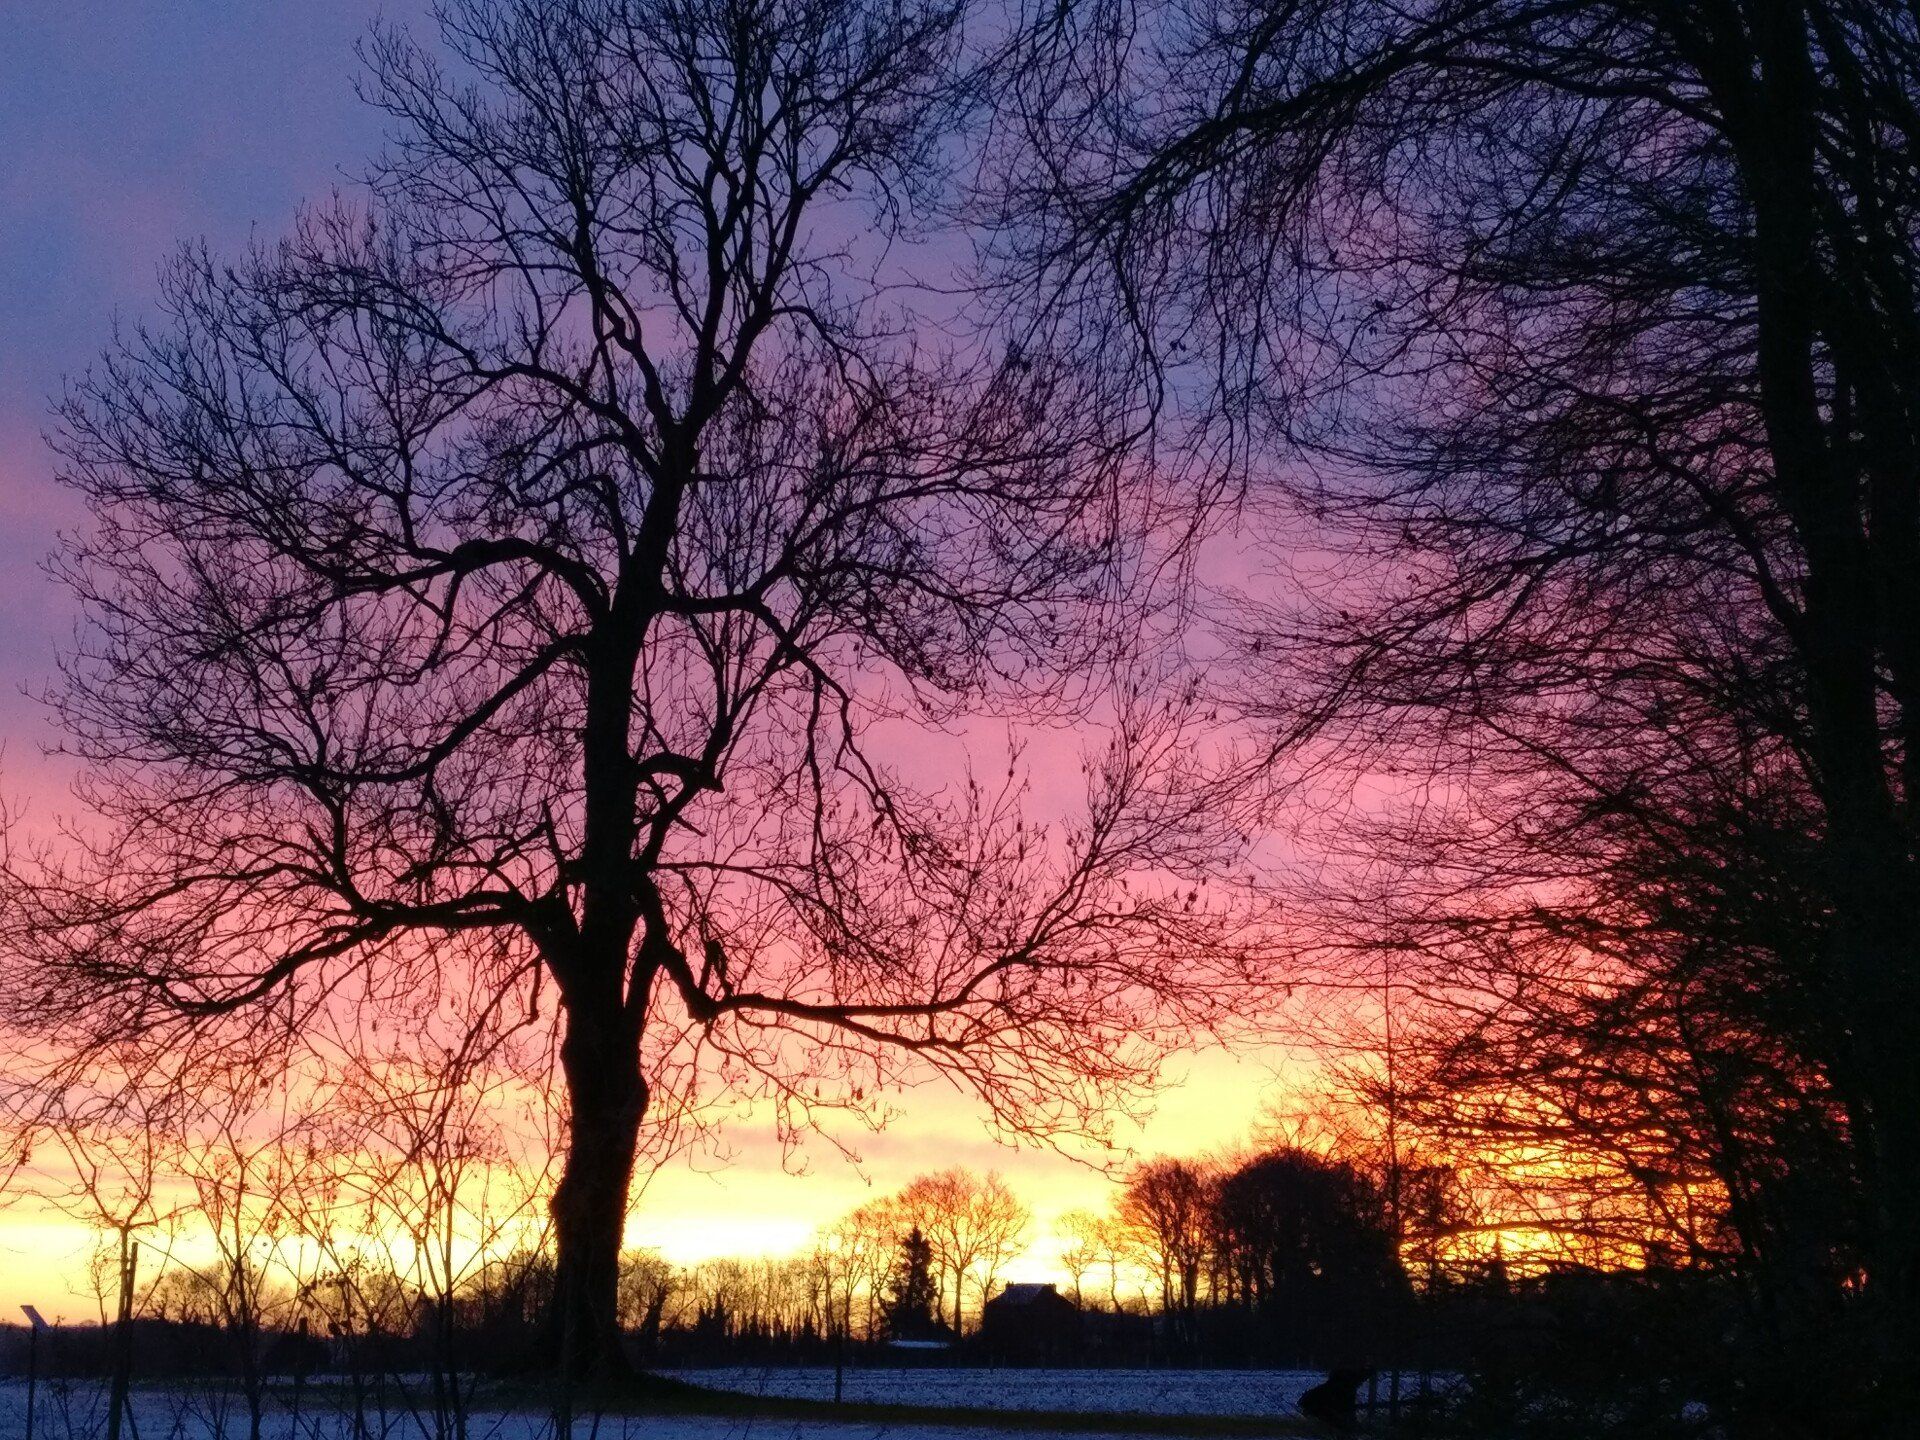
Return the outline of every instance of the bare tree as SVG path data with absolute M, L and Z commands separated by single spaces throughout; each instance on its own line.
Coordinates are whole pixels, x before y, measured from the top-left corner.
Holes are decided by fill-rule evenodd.
M 361 1213 L 356 1244 L 382 1258 L 384 1267 L 403 1282 L 415 1305 L 413 1329 L 428 1341 L 431 1422 L 435 1435 L 463 1440 L 474 1378 L 459 1348 L 459 1308 L 461 1300 L 486 1286 L 491 1270 L 509 1255 L 539 1250 L 547 1235 L 540 1211 L 551 1194 L 550 1155 L 538 1137 L 514 1129 L 515 1107 L 498 1103 L 497 1091 L 513 1077 L 471 1067 L 459 1054 L 436 1050 L 432 1036 L 415 1033 L 377 1062 L 356 1067 L 341 1082 L 328 1108 L 342 1160 L 341 1184 Z
M 1145 1161 L 1129 1176 L 1116 1206 L 1116 1217 L 1145 1265 L 1159 1277 L 1162 1309 L 1168 1316 L 1180 1319 L 1190 1340 L 1201 1278 L 1207 1264 L 1211 1240 L 1212 1176 L 1198 1164 L 1173 1157 Z
M 956 1335 L 961 1332 L 964 1277 L 979 1259 L 980 1237 L 972 1223 L 971 1204 L 979 1177 L 959 1166 L 914 1177 L 900 1192 L 897 1203 L 910 1228 L 923 1238 L 929 1248 L 934 1274 L 935 1291 L 934 1320 L 950 1325 Z M 952 1308 L 947 1308 L 947 1283 L 952 1285 Z
M 296 1188 L 290 1171 L 302 1161 L 284 1084 L 260 1089 L 245 1072 L 225 1076 L 224 1084 L 210 1077 L 194 1097 L 193 1109 L 181 1117 L 168 1178 L 183 1181 L 192 1197 L 173 1264 L 194 1275 L 210 1312 L 207 1318 L 225 1332 L 247 1417 L 248 1440 L 260 1440 L 266 1399 L 266 1348 L 272 1333 L 291 1313 L 292 1294 L 276 1283 L 287 1248 L 298 1243 Z
M 1137 1271 L 1137 1257 L 1124 1223 L 1117 1214 L 1109 1213 L 1095 1217 L 1095 1224 L 1085 1237 L 1096 1265 L 1105 1271 L 1107 1298 L 1111 1311 L 1117 1315 L 1125 1311 L 1120 1289 L 1122 1272 Z
M 881 1301 L 898 1252 L 901 1238 L 909 1224 L 894 1196 L 860 1205 L 837 1223 L 832 1233 L 837 1237 L 836 1250 L 847 1270 L 849 1330 L 854 1296 L 860 1296 L 863 1315 L 860 1335 L 869 1340 L 879 1335 Z
M 981 1238 L 979 1266 L 979 1290 L 982 1307 L 991 1296 L 995 1282 L 1008 1264 L 1025 1249 L 1032 1221 L 1032 1211 L 1012 1190 L 998 1171 L 987 1174 L 973 1205 L 973 1223 Z
M 11 1020 L 79 1053 L 116 1038 L 268 1064 L 325 1011 L 451 989 L 557 1020 L 571 1140 L 555 1196 L 560 1347 L 578 1367 L 617 1370 L 617 1256 L 642 1126 L 697 1094 L 696 1066 L 772 1095 L 790 1127 L 832 1103 L 868 1104 L 904 1067 L 937 1066 L 983 1096 L 1002 1125 L 1087 1127 L 1198 1027 L 1251 1013 L 1260 976 L 1231 955 L 1214 863 L 1241 842 L 1230 810 L 1197 794 L 1205 757 L 1182 695 L 1101 692 L 1098 680 L 1154 604 L 1168 489 L 1113 446 L 1108 396 L 1039 347 L 941 340 L 902 300 L 916 197 L 937 180 L 963 10 L 948 3 L 467 0 L 441 7 L 439 51 L 383 29 L 367 44 L 368 92 L 395 136 L 366 186 L 232 265 L 189 249 L 166 272 L 163 328 L 130 332 L 63 405 L 66 476 L 92 504 L 93 526 L 60 563 L 91 619 L 58 699 L 97 819 L 63 852 L 15 860 Z M 900 740 L 917 723 L 950 726 L 969 709 L 1098 721 L 1113 741 L 1088 757 L 1089 809 L 1064 828 L 1028 820 L 1018 779 L 915 785 Z
M 32 1103 L 31 1126 L 12 1179 L 39 1199 L 93 1229 L 100 1237 L 87 1271 L 105 1327 L 108 1305 L 112 1301 L 111 1371 L 104 1420 L 107 1440 L 119 1440 L 132 1411 L 130 1390 L 134 1356 L 132 1326 L 140 1301 L 143 1272 L 149 1296 L 160 1275 L 150 1267 L 142 1271 L 142 1241 L 169 1229 L 179 1217 L 165 1190 L 171 1132 L 165 1125 L 166 1113 L 142 1108 L 134 1112 L 113 1104 L 104 1093 L 70 1088 L 53 1095 L 21 1095 L 10 1075 L 0 1093 L 10 1104 Z M 52 1154 L 32 1152 L 35 1143 Z
M 657 1340 L 668 1304 L 678 1283 L 678 1278 L 672 1265 L 653 1250 L 630 1251 L 623 1259 L 621 1281 L 621 1315 L 623 1326 L 638 1333 L 644 1351 Z
M 957 1334 L 964 1333 L 968 1282 L 977 1286 L 983 1305 L 993 1280 L 1004 1266 L 1023 1247 L 1032 1214 L 996 1171 L 983 1177 L 964 1167 L 954 1167 L 914 1178 L 898 1195 L 897 1207 L 909 1226 L 918 1229 L 930 1245 L 935 1265 L 952 1283 L 952 1308 L 947 1312 L 942 1287 L 938 1308 Z
M 1083 1286 L 1084 1278 L 1102 1262 L 1102 1231 L 1106 1222 L 1098 1215 L 1088 1210 L 1072 1210 L 1061 1215 L 1055 1220 L 1054 1232 L 1061 1242 L 1058 1252 L 1059 1266 L 1068 1277 L 1076 1306 L 1084 1306 L 1085 1300 Z

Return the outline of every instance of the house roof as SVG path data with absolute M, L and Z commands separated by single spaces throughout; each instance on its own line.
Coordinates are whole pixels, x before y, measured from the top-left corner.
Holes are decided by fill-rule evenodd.
M 996 1296 L 986 1303 L 995 1305 L 1020 1306 L 1030 1306 L 1038 1303 L 1063 1301 L 1065 1297 L 1060 1296 L 1055 1285 L 1050 1283 L 1010 1283 Z

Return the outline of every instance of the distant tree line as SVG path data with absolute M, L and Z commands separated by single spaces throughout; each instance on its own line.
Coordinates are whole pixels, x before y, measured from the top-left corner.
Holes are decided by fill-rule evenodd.
M 1045 1238 L 1004 1178 L 956 1167 L 924 1174 L 841 1217 L 793 1255 L 724 1257 L 677 1265 L 646 1249 L 622 1253 L 616 1318 L 629 1361 L 656 1369 L 731 1364 L 1008 1364 L 1320 1367 L 1405 1422 L 1499 1426 L 1517 1414 L 1621 1412 L 1624 1380 L 1689 1356 L 1702 1370 L 1738 1315 L 1738 1293 L 1718 1274 L 1646 1252 L 1627 1265 L 1570 1251 L 1508 1209 L 1500 1166 L 1438 1163 L 1330 1126 L 1273 1125 L 1244 1150 L 1210 1158 L 1153 1157 L 1116 1176 L 1108 1206 L 1061 1214 Z M 476 1115 L 432 1156 L 396 1152 L 378 1173 L 366 1157 L 252 1145 L 212 1158 L 191 1206 L 102 1231 L 95 1324 L 63 1327 L 41 1354 L 49 1374 L 199 1380 L 251 1437 L 311 1378 L 327 1376 L 329 1404 L 407 1408 L 456 1440 L 480 1385 L 536 1371 L 559 1274 L 534 1175 L 519 1173 Z M 1000 1344 L 981 1316 L 1017 1257 L 1025 1280 L 1044 1268 L 1076 1310 L 1041 1353 Z M 6 1331 L 0 1365 L 24 1364 L 24 1334 Z M 1651 1424 L 1682 1403 L 1671 1396 L 1636 1415 Z

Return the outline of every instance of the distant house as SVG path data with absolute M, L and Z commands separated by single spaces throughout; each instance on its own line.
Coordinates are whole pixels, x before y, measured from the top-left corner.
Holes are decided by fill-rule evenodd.
M 1080 1311 L 1072 1300 L 1060 1294 L 1055 1285 L 1044 1283 L 1009 1284 L 983 1305 L 979 1342 L 998 1358 L 1013 1362 L 1054 1363 L 1072 1358 L 1078 1352 L 1080 1336 Z
M 949 1361 L 953 1352 L 953 1342 L 948 1339 L 890 1339 L 885 1342 L 880 1358 L 885 1363 L 907 1366 L 935 1365 Z

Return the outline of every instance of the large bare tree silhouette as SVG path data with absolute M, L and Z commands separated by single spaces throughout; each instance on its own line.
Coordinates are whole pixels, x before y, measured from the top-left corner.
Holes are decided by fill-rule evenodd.
M 152 1047 L 267 1065 L 325 1007 L 453 985 L 535 1013 L 554 994 L 571 1133 L 555 1200 L 561 1345 L 577 1369 L 617 1371 L 616 1264 L 642 1121 L 720 1083 L 759 1085 L 799 1124 L 816 1104 L 863 1103 L 912 1064 L 945 1070 L 1017 1128 L 1084 1128 L 1197 1028 L 1257 1009 L 1237 923 L 1203 885 L 1208 866 L 1238 843 L 1231 812 L 1206 791 L 1191 696 L 1139 679 L 1098 692 L 1156 603 L 1157 521 L 1175 496 L 1113 444 L 1111 396 L 1041 351 L 949 340 L 896 303 L 919 193 L 940 173 L 964 12 L 958 4 L 853 0 L 474 0 L 445 7 L 439 48 L 382 30 L 367 45 L 367 95 L 392 118 L 393 144 L 363 189 L 307 214 L 289 237 L 231 264 L 189 249 L 165 272 L 165 324 L 127 334 L 64 404 L 61 448 L 94 520 L 59 563 L 89 617 L 58 698 L 97 822 L 15 870 L 13 1022 L 78 1057 Z M 1004 760 L 987 780 L 894 763 L 971 712 L 1060 716 L 1099 715 L 1084 814 L 1059 828 L 1033 824 Z

